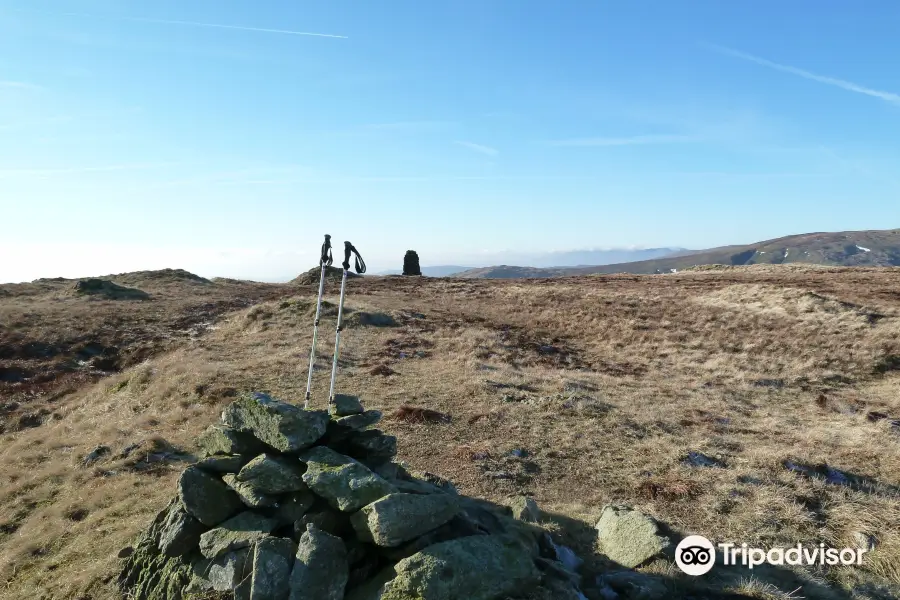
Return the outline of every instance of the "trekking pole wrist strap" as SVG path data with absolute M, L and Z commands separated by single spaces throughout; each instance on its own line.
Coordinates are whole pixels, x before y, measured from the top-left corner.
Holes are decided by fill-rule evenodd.
M 364 274 L 366 271 L 366 265 L 363 259 L 357 250 L 349 241 L 345 241 L 345 259 L 342 265 L 345 271 L 350 271 L 350 263 L 351 253 L 354 257 L 355 261 L 355 270 L 357 274 Z

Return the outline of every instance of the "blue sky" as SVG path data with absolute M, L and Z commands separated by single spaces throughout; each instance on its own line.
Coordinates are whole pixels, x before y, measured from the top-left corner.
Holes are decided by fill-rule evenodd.
M 539 252 L 580 248 L 676 246 L 702 248 L 810 231 L 898 227 L 900 143 L 900 5 L 894 2 L 748 1 L 533 1 L 529 0 L 385 1 L 210 0 L 137 2 L 102 0 L 0 0 L 0 281 L 97 274 L 143 268 L 184 267 L 201 273 L 276 280 L 313 266 L 323 232 L 354 241 L 374 270 L 397 268 L 407 247 L 418 250 L 423 264 L 474 263 L 503 251 Z

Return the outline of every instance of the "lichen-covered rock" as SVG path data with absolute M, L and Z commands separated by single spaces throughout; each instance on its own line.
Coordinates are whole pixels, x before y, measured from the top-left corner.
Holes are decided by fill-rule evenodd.
M 224 521 L 239 511 L 243 505 L 237 494 L 228 488 L 222 480 L 194 466 L 190 466 L 184 471 L 178 481 L 178 495 L 186 511 L 206 526 L 213 527 Z
M 344 512 L 356 511 L 380 498 L 396 491 L 394 487 L 358 461 L 340 454 L 329 448 L 320 446 L 307 451 L 299 458 L 307 464 L 307 470 L 302 479 L 314 493 L 323 498 L 333 507 Z
M 187 512 L 181 502 L 175 502 L 168 511 L 160 533 L 159 549 L 165 556 L 172 557 L 181 556 L 195 549 L 199 543 L 201 535 L 207 530 L 205 526 Z
M 290 577 L 293 565 L 296 548 L 292 540 L 283 538 L 267 537 L 256 543 L 253 556 L 250 600 L 287 600 L 290 590 Z
M 255 456 L 264 450 L 264 444 L 250 435 L 225 426 L 220 424 L 215 424 L 208 427 L 197 440 L 197 445 L 207 457 L 222 455 L 242 455 Z
M 250 484 L 239 481 L 236 474 L 226 474 L 221 478 L 229 487 L 237 493 L 243 503 L 247 506 L 255 508 L 261 507 L 274 506 L 278 503 L 278 499 L 273 496 L 265 494 L 256 489 Z
M 397 493 L 386 496 L 364 507 L 350 518 L 359 539 L 385 547 L 395 547 L 431 531 L 451 520 L 461 510 L 457 497 L 446 494 L 426 495 Z
M 315 498 L 313 494 L 307 490 L 293 493 L 279 500 L 272 516 L 278 521 L 279 526 L 293 523 L 301 519 L 309 510 L 315 502 Z
M 196 462 L 196 466 L 205 471 L 216 474 L 220 474 L 237 473 L 250 459 L 242 455 L 213 455 Z
M 347 416 L 332 418 L 332 426 L 339 430 L 343 429 L 349 432 L 356 431 L 360 431 L 372 426 L 380 422 L 383 416 L 382 412 L 378 410 L 368 410 L 364 412 Z
M 343 541 L 339 538 L 310 526 L 300 539 L 294 564 L 290 579 L 290 600 L 343 600 L 349 573 L 346 548 Z
M 455 516 L 445 524 L 425 534 L 395 548 L 380 548 L 380 554 L 393 561 L 399 561 L 425 549 L 432 545 L 464 537 L 480 535 L 488 535 L 463 513 Z
M 539 584 L 541 576 L 534 564 L 532 555 L 515 539 L 505 536 L 477 536 L 463 538 L 433 545 L 416 554 L 397 563 L 395 570 L 398 575 L 384 586 L 380 600 L 494 600 L 521 593 Z
M 397 454 L 397 440 L 395 436 L 388 435 L 377 429 L 370 429 L 355 434 L 346 438 L 342 442 L 335 446 L 337 450 L 366 464 L 375 465 L 390 461 Z
M 213 590 L 224 592 L 231 591 L 242 586 L 250 575 L 250 551 L 247 547 L 238 550 L 225 553 L 210 560 L 206 565 L 206 578 L 210 583 Z
M 242 398 L 228 406 L 222 413 L 222 422 L 235 430 L 251 434 L 268 445 L 282 452 L 297 452 L 311 446 L 325 434 L 329 418 L 325 411 L 310 411 L 272 398 L 265 394 L 256 393 Z
M 540 521 L 542 514 L 540 509 L 534 499 L 526 496 L 518 496 L 510 503 L 513 513 L 513 517 L 522 521 L 535 523 Z
M 292 459 L 271 456 L 267 454 L 262 454 L 249 462 L 237 475 L 237 480 L 248 485 L 259 493 L 274 495 L 303 490 L 307 487 L 303 481 L 304 467 L 297 459 Z
M 613 561 L 627 568 L 638 567 L 670 547 L 671 543 L 669 538 L 661 534 L 657 522 L 649 516 L 628 507 L 606 505 L 596 526 L 600 551 Z
M 134 545 L 133 553 L 125 559 L 118 581 L 121 590 L 135 600 L 181 600 L 182 590 L 190 581 L 192 576 L 190 563 L 182 557 L 166 557 L 159 549 L 162 530 L 170 512 L 178 503 L 177 498 L 157 515 L 146 531 L 141 535 Z
M 364 408 L 359 398 L 356 396 L 341 394 L 335 394 L 333 400 L 329 402 L 328 409 L 329 414 L 338 417 L 342 417 L 364 413 Z
M 329 507 L 320 507 L 306 513 L 298 520 L 294 524 L 294 539 L 299 540 L 306 531 L 309 526 L 313 526 L 318 529 L 339 537 L 343 537 L 347 534 L 352 532 L 352 528 L 344 514 Z
M 245 511 L 221 524 L 220 526 L 205 533 L 201 537 L 199 547 L 203 556 L 211 559 L 217 557 L 226 552 L 242 549 L 265 537 L 277 527 L 277 520 L 249 511 Z

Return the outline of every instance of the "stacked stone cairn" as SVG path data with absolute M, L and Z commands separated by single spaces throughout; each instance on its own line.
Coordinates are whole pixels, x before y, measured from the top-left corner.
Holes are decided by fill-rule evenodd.
M 338 395 L 328 411 L 306 410 L 257 392 L 239 399 L 224 409 L 220 424 L 211 425 L 197 440 L 204 457 L 180 474 L 176 496 L 141 535 L 125 560 L 119 581 L 124 596 L 135 599 L 228 598 L 259 600 L 494 600 L 523 597 L 543 587 L 556 600 L 582 600 L 571 550 L 557 546 L 544 530 L 531 523 L 536 507 L 515 511 L 459 494 L 451 483 L 431 473 L 414 474 L 395 461 L 397 439 L 373 428 L 383 416 L 376 410 L 365 410 L 357 397 Z

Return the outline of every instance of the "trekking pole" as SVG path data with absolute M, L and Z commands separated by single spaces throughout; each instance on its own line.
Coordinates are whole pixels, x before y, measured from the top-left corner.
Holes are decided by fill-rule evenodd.
M 314 325 L 314 331 L 309 361 L 308 378 L 304 405 L 304 409 L 308 408 L 311 394 L 311 387 L 315 358 L 315 354 L 317 339 L 317 332 L 320 320 L 320 313 L 327 268 L 333 264 L 333 258 L 331 248 L 331 236 L 326 234 L 324 242 L 322 246 L 320 259 L 321 271 Z
M 348 273 L 350 266 L 350 260 L 351 254 L 355 255 L 355 269 L 358 274 L 363 274 L 366 270 L 366 265 L 362 258 L 356 249 L 349 241 L 345 241 L 345 259 L 342 264 L 343 270 L 336 335 L 335 345 L 329 394 L 329 404 L 333 403 L 334 397 L 335 382 L 338 363 L 340 334 L 343 328 L 343 311 L 345 295 L 345 290 Z

